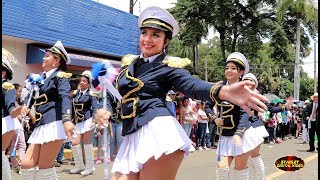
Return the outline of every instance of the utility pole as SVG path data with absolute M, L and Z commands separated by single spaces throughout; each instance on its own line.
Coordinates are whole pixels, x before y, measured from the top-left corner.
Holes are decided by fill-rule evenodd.
M 130 0 L 129 9 L 129 13 L 133 14 L 133 9 L 134 5 L 133 0 Z
M 193 48 L 194 48 L 194 70 L 195 74 L 198 74 L 199 69 L 198 64 L 198 59 L 199 61 L 198 56 L 198 44 L 195 44 Z
M 294 98 L 295 100 L 299 100 L 299 96 L 300 82 L 300 57 L 299 59 L 300 51 L 300 26 L 301 18 L 297 18 L 297 25 L 296 42 L 296 57 L 295 61 L 294 78 Z
M 316 84 L 317 84 L 316 80 L 317 81 L 316 75 L 317 76 L 316 60 L 317 51 L 316 46 L 316 44 L 318 42 L 314 42 L 314 93 L 318 92 L 317 91 Z

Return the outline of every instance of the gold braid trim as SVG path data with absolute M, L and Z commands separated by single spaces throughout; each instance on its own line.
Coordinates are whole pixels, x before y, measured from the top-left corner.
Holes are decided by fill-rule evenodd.
M 8 82 L 5 82 L 2 84 L 2 88 L 8 90 L 8 91 L 14 89 L 14 85 Z
M 214 98 L 214 93 L 215 93 L 217 88 L 222 86 L 222 82 L 224 81 L 220 81 L 214 85 L 210 90 L 210 96 L 211 100 L 215 102 L 217 105 L 218 103 L 215 97 Z
M 84 114 L 81 114 L 82 109 L 83 111 L 84 104 L 80 104 L 79 102 L 79 104 L 75 103 L 74 98 L 73 101 L 73 107 L 75 115 L 74 118 L 74 122 L 77 123 L 80 121 L 82 121 L 84 118 Z
M 183 68 L 190 64 L 191 64 L 191 60 L 190 60 L 187 58 L 183 58 L 168 56 L 162 61 L 165 65 L 166 63 L 169 67 L 178 68 Z
M 123 74 L 128 68 L 123 68 L 125 69 L 121 70 L 116 79 L 115 82 L 116 87 L 115 87 L 119 92 L 118 86 L 119 86 L 118 82 L 119 84 L 119 79 L 121 78 Z
M 56 76 L 60 78 L 70 78 L 72 75 L 72 73 L 60 72 L 58 72 Z
M 129 97 L 132 93 L 139 91 L 144 85 L 144 83 L 140 80 L 136 78 L 129 76 L 129 71 L 127 68 L 126 73 L 126 77 L 131 80 L 138 83 L 138 86 L 127 93 L 127 94 L 123 96 L 123 100 L 124 100 Z
M 124 104 L 128 102 L 133 101 L 133 110 L 131 114 L 124 116 L 121 112 L 121 119 L 123 119 L 132 118 L 136 116 L 136 112 L 139 99 L 140 98 L 128 98 L 131 94 L 136 92 L 140 90 L 144 85 L 144 83 L 140 80 L 136 78 L 129 76 L 129 71 L 128 68 L 125 72 L 126 74 L 126 78 L 127 78 L 133 81 L 138 83 L 138 86 L 130 91 L 125 95 L 123 97 L 121 101 L 122 104 Z M 122 113 L 122 108 L 121 111 Z
M 139 56 L 137 55 L 130 54 L 123 56 L 123 58 L 121 60 L 121 67 L 122 67 L 132 64 L 132 62 Z
M 226 116 L 222 116 L 222 119 L 230 118 L 230 119 L 232 126 L 231 127 L 227 127 L 223 125 L 220 127 L 223 129 L 232 129 L 236 126 L 235 125 L 233 118 L 233 115 L 224 115 Z

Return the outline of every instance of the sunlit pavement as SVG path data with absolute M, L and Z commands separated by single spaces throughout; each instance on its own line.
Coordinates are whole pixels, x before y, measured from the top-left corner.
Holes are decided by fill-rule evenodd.
M 261 147 L 261 154 L 265 164 L 266 180 L 272 179 L 287 180 L 314 180 L 318 179 L 318 152 L 306 152 L 305 150 L 309 149 L 309 144 L 302 144 L 301 138 L 296 139 L 290 139 L 283 141 L 279 144 L 275 144 L 271 146 L 268 144 L 263 144 Z M 183 160 L 182 165 L 181 165 L 176 178 L 178 180 L 211 180 L 216 179 L 215 171 L 216 169 L 217 159 L 216 150 L 210 149 L 211 150 L 196 151 L 190 156 Z M 56 168 L 58 173 L 59 179 L 63 180 L 74 179 L 90 180 L 88 179 L 102 180 L 104 175 L 103 168 L 103 164 L 96 165 L 96 169 L 93 175 L 91 175 L 84 177 L 80 175 L 74 175 L 68 174 L 69 170 L 73 168 L 73 165 L 62 165 Z M 296 156 L 304 160 L 305 166 L 300 170 L 292 172 L 288 172 L 280 170 L 275 166 L 275 162 L 278 158 L 291 155 Z M 254 169 L 249 161 L 250 175 L 250 179 L 253 179 L 254 175 L 253 173 Z M 234 164 L 232 164 L 230 174 L 231 179 L 235 179 L 233 170 Z M 13 172 L 13 179 L 19 180 L 20 178 L 17 173 Z M 108 165 L 110 170 L 112 163 Z

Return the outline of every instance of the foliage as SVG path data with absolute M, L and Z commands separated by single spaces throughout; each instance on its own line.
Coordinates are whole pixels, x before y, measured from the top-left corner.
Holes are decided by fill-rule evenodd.
M 297 18 L 301 18 L 301 40 L 300 57 L 305 58 L 311 53 L 309 35 L 313 38 L 317 37 L 318 20 L 317 19 L 318 15 L 314 7 L 309 4 L 304 0 L 251 0 L 247 1 L 229 0 L 178 0 L 175 7 L 168 9 L 178 21 L 181 30 L 178 36 L 172 40 L 169 50 L 170 54 L 176 56 L 187 57 L 194 60 L 194 47 L 198 44 L 199 63 L 200 70 L 198 74 L 201 79 L 205 79 L 205 62 L 207 62 L 208 68 L 208 81 L 215 82 L 224 79 L 224 64 L 227 54 L 234 51 L 242 52 L 247 58 L 251 67 L 250 71 L 258 77 L 260 93 L 273 92 L 282 96 L 286 97 L 293 94 L 293 83 L 295 55 L 295 47 L 297 23 Z M 300 97 L 308 97 L 303 93 L 309 93 L 306 89 L 313 89 L 310 85 L 310 78 L 304 76 L 301 71 Z M 210 38 L 207 43 L 200 43 L 202 38 L 208 36 L 208 27 L 213 27 L 215 32 L 219 32 L 219 37 Z M 262 43 L 266 39 L 270 39 L 269 43 Z
M 310 96 L 314 94 L 313 90 L 314 84 L 314 80 L 309 77 L 308 77 L 306 73 L 302 72 L 301 74 L 300 83 L 300 91 L 299 96 L 300 100 L 303 100 L 310 99 Z
M 277 9 L 276 13 L 278 22 L 282 25 L 285 31 L 288 38 L 290 44 L 295 44 L 297 27 L 297 19 L 301 19 L 302 26 L 300 26 L 301 30 L 301 46 L 300 50 L 301 54 L 301 57 L 306 58 L 310 51 L 309 47 L 310 42 L 308 34 L 315 39 L 318 35 L 318 16 L 317 9 L 311 4 L 306 0 L 280 0 L 277 5 Z

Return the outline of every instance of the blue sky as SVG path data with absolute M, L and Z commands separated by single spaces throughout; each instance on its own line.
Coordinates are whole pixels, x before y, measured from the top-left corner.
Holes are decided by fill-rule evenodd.
M 134 2 L 136 1 L 133 14 L 137 15 L 138 16 L 142 10 L 143 10 L 147 7 L 152 6 L 158 6 L 164 8 L 169 8 L 173 6 L 172 2 L 173 3 L 178 2 L 175 0 L 133 0 Z M 312 51 L 309 56 L 305 59 L 302 60 L 306 63 L 302 66 L 305 72 L 307 72 L 310 77 L 313 78 L 314 76 L 314 44 L 315 40 L 311 40 L 311 42 L 310 46 L 312 49 Z M 118 9 L 122 10 L 126 12 L 129 12 L 129 0 L 94 0 L 96 1 Z M 209 38 L 214 36 L 217 35 L 212 32 L 208 34 Z M 318 4 L 318 0 L 310 0 L 312 1 L 317 4 Z M 318 43 L 317 45 L 317 52 L 318 50 Z M 318 65 L 318 60 L 316 64 Z M 318 39 L 316 39 L 317 43 Z M 316 70 L 318 69 L 317 67 Z

